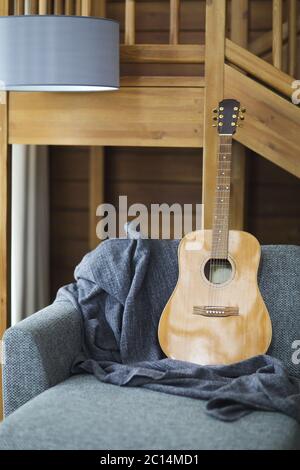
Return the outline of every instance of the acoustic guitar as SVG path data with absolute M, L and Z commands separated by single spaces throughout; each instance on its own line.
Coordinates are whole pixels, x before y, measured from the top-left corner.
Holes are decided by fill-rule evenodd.
M 218 109 L 214 110 L 214 122 L 219 134 L 215 202 L 212 225 L 212 230 L 201 230 L 190 233 L 181 240 L 178 251 L 179 265 L 179 275 L 177 285 L 160 318 L 158 334 L 160 345 L 166 356 L 174 359 L 187 361 L 203 365 L 217 365 L 234 363 L 266 352 L 271 342 L 272 330 L 270 318 L 258 287 L 257 275 L 260 259 L 260 244 L 254 236 L 243 231 L 229 230 L 229 210 L 231 177 L 232 137 L 244 115 L 237 100 L 227 99 L 220 102 Z

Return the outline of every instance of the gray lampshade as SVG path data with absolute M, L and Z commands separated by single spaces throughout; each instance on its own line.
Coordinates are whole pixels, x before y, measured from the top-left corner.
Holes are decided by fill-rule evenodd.
M 119 24 L 111 20 L 99 18 L 50 15 L 52 16 L 16 16 L 0 17 L 0 88 L 7 90 L 25 91 L 95 91 L 119 89 Z

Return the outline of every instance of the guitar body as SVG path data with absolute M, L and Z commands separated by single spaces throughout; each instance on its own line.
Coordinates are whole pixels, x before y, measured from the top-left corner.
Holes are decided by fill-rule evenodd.
M 270 318 L 258 287 L 257 275 L 260 259 L 260 246 L 256 238 L 248 233 L 240 231 L 228 231 L 228 264 L 224 282 L 212 283 L 207 273 L 212 251 L 212 230 L 192 232 L 184 237 L 179 246 L 179 276 L 177 285 L 162 314 L 160 321 L 158 334 L 161 347 L 165 354 L 171 358 L 206 365 L 234 363 L 266 352 L 271 342 L 272 330 Z M 222 270 L 222 261 L 218 267 Z

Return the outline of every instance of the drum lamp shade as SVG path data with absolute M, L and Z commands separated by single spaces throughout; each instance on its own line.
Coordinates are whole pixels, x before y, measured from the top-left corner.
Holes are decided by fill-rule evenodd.
M 119 23 L 108 19 L 72 16 L 37 16 L 14 16 L 0 17 L 0 89 L 10 91 L 55 91 L 74 92 L 114 90 L 119 88 Z

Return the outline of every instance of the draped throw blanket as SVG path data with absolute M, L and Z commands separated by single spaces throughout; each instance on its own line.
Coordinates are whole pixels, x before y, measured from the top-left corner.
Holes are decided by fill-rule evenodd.
M 227 366 L 202 366 L 166 358 L 160 348 L 157 335 L 158 325 L 161 313 L 177 281 L 178 271 L 177 253 L 178 241 L 138 240 L 106 240 L 97 249 L 85 256 L 75 271 L 76 282 L 61 289 L 58 294 L 58 300 L 69 299 L 81 313 L 84 333 L 82 354 L 76 360 L 73 367 L 73 373 L 87 372 L 93 374 L 101 381 L 122 386 L 142 387 L 161 392 L 179 395 L 196 399 L 207 400 L 206 412 L 216 418 L 227 421 L 233 421 L 254 410 L 278 411 L 284 413 L 300 422 L 300 380 L 290 376 L 281 361 L 264 354 L 239 363 Z

